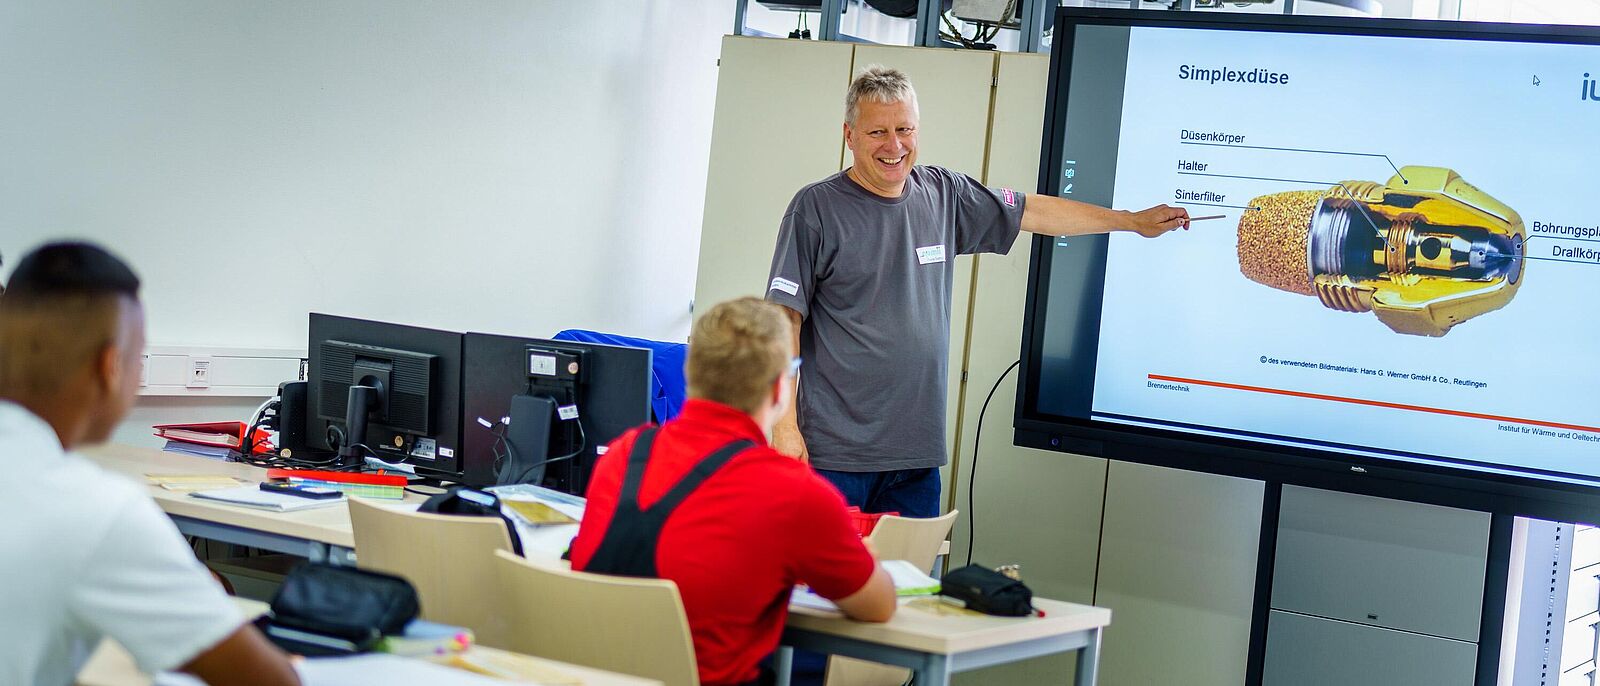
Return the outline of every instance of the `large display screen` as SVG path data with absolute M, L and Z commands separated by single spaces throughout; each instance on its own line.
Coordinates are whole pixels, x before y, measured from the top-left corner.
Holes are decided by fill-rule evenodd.
M 1600 276 L 1600 35 L 1589 29 L 1336 19 L 1180 17 L 1168 13 L 1062 10 L 1057 20 L 1042 184 L 1045 192 L 1125 210 L 1173 203 L 1198 218 L 1188 230 L 1149 240 L 1130 234 L 1036 240 L 1017 422 L 1019 444 L 1093 452 L 1245 474 L 1264 467 L 1294 466 L 1303 481 L 1317 473 L 1378 474 L 1465 490 L 1553 499 L 1590 508 L 1600 499 Z M 1507 509 L 1542 511 L 1502 498 L 1483 501 Z

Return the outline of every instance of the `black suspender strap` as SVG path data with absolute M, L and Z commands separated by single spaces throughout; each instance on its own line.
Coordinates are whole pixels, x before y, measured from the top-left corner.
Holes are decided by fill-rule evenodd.
M 640 431 L 630 450 L 624 478 L 617 502 L 617 510 L 639 510 L 638 496 L 653 447 L 653 440 L 660 427 L 650 427 Z
M 755 445 L 752 441 L 743 440 L 733 442 L 724 446 L 698 463 L 664 495 L 645 512 L 652 514 L 661 511 L 663 520 L 689 495 L 736 455 Z
M 657 545 L 666 520 L 687 497 L 739 453 L 755 445 L 754 441 L 740 440 L 726 444 L 699 462 L 648 509 L 640 507 L 639 496 L 658 428 L 651 427 L 640 432 L 631 448 L 616 506 L 606 532 L 584 571 L 639 577 L 658 577 L 655 562 Z

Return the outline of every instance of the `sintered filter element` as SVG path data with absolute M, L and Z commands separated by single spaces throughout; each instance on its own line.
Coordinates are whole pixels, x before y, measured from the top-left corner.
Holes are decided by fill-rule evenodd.
M 1318 298 L 1328 308 L 1352 312 L 1372 312 L 1395 332 L 1440 337 L 1458 323 L 1504 306 L 1511 300 L 1523 279 L 1525 230 L 1519 214 L 1443 167 L 1404 167 L 1384 185 L 1369 181 L 1347 181 L 1324 190 L 1282 192 L 1256 197 L 1241 216 L 1238 228 L 1238 258 L 1241 272 L 1251 280 L 1273 288 Z

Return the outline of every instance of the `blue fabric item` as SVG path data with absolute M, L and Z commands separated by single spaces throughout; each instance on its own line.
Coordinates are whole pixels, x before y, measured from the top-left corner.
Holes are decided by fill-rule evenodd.
M 687 345 L 682 343 L 671 343 L 584 330 L 569 329 L 557 333 L 553 339 L 648 349 L 652 351 L 652 409 L 657 425 L 678 416 L 686 397 L 686 380 L 684 372 L 687 350 Z

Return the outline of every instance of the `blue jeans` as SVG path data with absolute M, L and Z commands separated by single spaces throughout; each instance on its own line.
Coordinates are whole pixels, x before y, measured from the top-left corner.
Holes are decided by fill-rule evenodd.
M 932 518 L 940 515 L 941 479 L 937 467 L 876 472 L 849 472 L 819 469 L 813 470 L 819 475 L 831 482 L 842 492 L 848 504 L 859 507 L 865 513 L 898 512 L 900 516 L 915 518 Z

